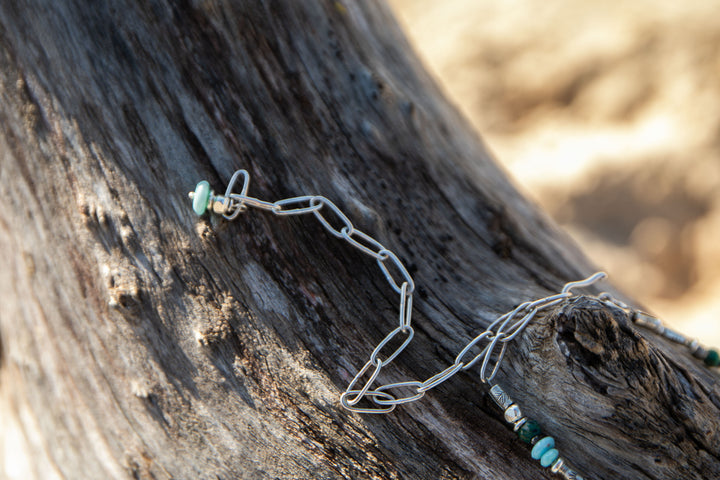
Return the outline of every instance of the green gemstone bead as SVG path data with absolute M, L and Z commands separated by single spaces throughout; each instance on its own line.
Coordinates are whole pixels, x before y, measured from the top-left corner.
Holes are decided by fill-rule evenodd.
M 520 428 L 517 433 L 519 438 L 524 442 L 529 444 L 533 438 L 537 436 L 541 433 L 541 429 L 539 425 L 536 421 L 528 419 Z
M 705 364 L 709 366 L 716 366 L 720 365 L 720 354 L 715 350 L 709 350 L 707 355 L 704 360 Z
M 209 201 L 210 191 L 210 184 L 206 181 L 202 181 L 198 183 L 194 192 L 193 201 L 193 209 L 195 213 L 199 216 L 203 215 L 207 209 Z
M 559 455 L 559 451 L 557 449 L 551 448 L 542 455 L 540 459 L 540 463 L 542 467 L 549 467 L 557 459 Z

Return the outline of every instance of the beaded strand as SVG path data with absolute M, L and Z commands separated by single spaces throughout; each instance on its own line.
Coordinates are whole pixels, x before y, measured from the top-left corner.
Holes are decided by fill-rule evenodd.
M 636 309 L 613 297 L 608 292 L 603 292 L 597 297 L 602 301 L 622 309 L 628 313 L 633 323 L 641 327 L 654 332 L 671 341 L 685 346 L 695 358 L 703 361 L 706 366 L 711 367 L 715 367 L 720 366 L 720 354 L 717 349 L 704 347 L 697 339 L 690 338 L 680 333 L 665 326 L 659 318 L 645 312 Z
M 523 416 L 520 408 L 498 384 L 494 384 L 490 389 L 491 397 L 504 412 L 504 418 L 507 423 L 513 425 L 513 429 L 524 443 L 532 445 L 531 455 L 533 459 L 538 460 L 542 468 L 549 468 L 552 473 L 562 475 L 565 480 L 585 480 L 582 476 L 568 466 L 565 460 L 561 458 L 559 450 L 555 448 L 555 439 L 550 436 L 543 436 L 541 428 L 537 421 Z

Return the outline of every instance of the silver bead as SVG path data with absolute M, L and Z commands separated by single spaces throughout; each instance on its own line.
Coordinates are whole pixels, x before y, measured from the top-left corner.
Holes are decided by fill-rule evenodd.
M 583 477 L 578 474 L 578 473 L 571 469 L 565 464 L 558 469 L 559 474 L 560 472 L 566 480 L 584 480 Z
M 554 473 L 558 473 L 564 465 L 564 460 L 560 457 L 552 464 L 551 468 L 551 472 Z
M 689 348 L 692 355 L 698 359 L 703 360 L 707 357 L 708 351 L 701 345 L 697 339 L 693 339 L 688 345 L 688 349 Z
M 504 410 L 514 403 L 513 402 L 504 390 L 498 385 L 493 385 L 490 389 L 490 393 L 494 401 Z
M 513 431 L 516 432 L 526 423 L 528 419 L 525 417 L 523 417 L 516 421 L 514 427 L 513 426 Z
M 665 328 L 663 332 L 663 336 L 668 339 L 674 342 L 681 344 L 687 344 L 688 340 L 685 336 L 673 330 Z
M 513 423 L 522 418 L 522 413 L 518 405 L 512 404 L 505 410 L 504 415 L 505 420 L 509 423 Z
M 638 311 L 635 311 L 633 315 L 633 321 L 637 324 L 648 329 L 655 331 L 656 333 L 663 334 L 665 329 L 660 320 L 646 313 Z
M 223 214 L 227 213 L 230 203 L 230 199 L 222 195 L 217 195 L 211 194 L 209 203 L 209 207 L 214 213 L 219 214 Z

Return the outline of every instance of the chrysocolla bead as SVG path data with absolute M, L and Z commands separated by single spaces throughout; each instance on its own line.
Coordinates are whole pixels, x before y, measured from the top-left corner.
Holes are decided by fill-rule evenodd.
M 193 201 L 193 209 L 195 213 L 199 216 L 203 215 L 207 208 L 209 199 L 210 191 L 210 184 L 206 181 L 202 181 L 198 183 L 194 192 Z
M 538 423 L 534 420 L 528 419 L 525 424 L 521 426 L 517 433 L 519 438 L 526 443 L 530 443 L 533 438 L 537 436 L 541 433 L 541 429 Z
M 555 442 L 553 437 L 547 437 L 543 438 L 536 443 L 533 448 L 531 452 L 532 458 L 536 460 L 540 460 L 543 455 L 549 450 L 555 446 Z
M 557 459 L 559 455 L 559 451 L 553 448 L 548 450 L 541 456 L 540 461 L 542 467 L 549 467 Z
M 704 360 L 705 364 L 709 366 L 716 366 L 720 365 L 720 355 L 717 350 L 712 349 L 708 351 L 707 355 Z

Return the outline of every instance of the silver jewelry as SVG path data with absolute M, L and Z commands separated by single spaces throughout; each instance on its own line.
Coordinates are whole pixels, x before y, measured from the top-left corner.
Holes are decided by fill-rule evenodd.
M 375 260 L 388 283 L 389 288 L 399 295 L 399 312 L 397 324 L 375 348 L 340 397 L 340 404 L 346 409 L 360 413 L 390 413 L 398 405 L 418 401 L 429 390 L 438 386 L 462 370 L 467 370 L 480 362 L 480 380 L 490 386 L 490 395 L 503 411 L 505 419 L 524 442 L 533 445 L 531 455 L 545 467 L 569 480 L 584 480 L 581 476 L 570 468 L 555 448 L 555 440 L 549 436 L 542 436 L 539 423 L 522 415 L 520 408 L 494 380 L 499 370 L 509 342 L 517 338 L 538 313 L 566 301 L 575 295 L 571 290 L 588 286 L 607 277 L 605 273 L 599 272 L 583 280 L 567 283 L 559 293 L 523 303 L 513 310 L 500 316 L 463 348 L 456 357 L 452 365 L 423 381 L 411 380 L 373 387 L 382 369 L 393 361 L 410 343 L 414 335 L 411 320 L 415 284 L 407 269 L 398 256 L 373 237 L 357 229 L 343 212 L 325 196 L 309 195 L 293 197 L 271 202 L 248 196 L 249 176 L 247 170 L 237 170 L 232 177 L 223 196 L 211 191 L 208 182 L 202 181 L 190 195 L 195 213 L 201 215 L 209 210 L 231 221 L 250 207 L 267 211 L 279 216 L 312 214 L 330 234 L 344 241 Z M 597 298 L 629 312 L 636 324 L 652 329 L 670 339 L 687 345 L 696 356 L 700 356 L 707 362 L 708 351 L 677 333 L 663 327 L 657 319 L 632 308 L 604 293 Z M 239 194 L 232 191 L 241 176 L 243 182 Z M 390 342 L 401 343 L 392 350 L 384 351 Z M 365 399 L 366 405 L 359 405 Z
M 700 344 L 698 340 L 687 337 L 682 334 L 663 325 L 660 319 L 648 313 L 636 309 L 613 297 L 608 292 L 603 292 L 598 297 L 598 299 L 626 311 L 634 323 L 639 326 L 659 334 L 669 340 L 687 347 L 691 355 L 703 361 L 709 367 L 715 367 L 720 366 L 720 354 L 716 349 L 708 348 Z

